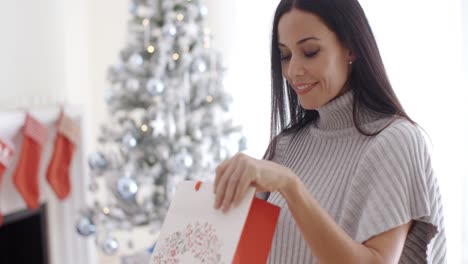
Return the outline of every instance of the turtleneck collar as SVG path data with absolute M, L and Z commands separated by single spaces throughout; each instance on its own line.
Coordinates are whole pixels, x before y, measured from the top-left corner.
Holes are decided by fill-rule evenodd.
M 353 117 L 353 96 L 352 91 L 347 91 L 347 92 L 338 97 L 321 107 L 315 110 L 319 112 L 319 117 L 315 124 L 318 129 L 323 130 L 340 130 L 352 127 L 354 126 Z

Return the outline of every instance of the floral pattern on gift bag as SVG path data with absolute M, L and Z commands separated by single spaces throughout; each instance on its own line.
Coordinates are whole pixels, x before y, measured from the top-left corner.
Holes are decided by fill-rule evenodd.
M 173 233 L 164 240 L 157 243 L 163 243 L 161 251 L 156 255 L 154 255 L 151 263 L 166 264 L 177 264 L 181 263 L 180 260 L 183 255 L 189 254 L 200 263 L 209 264 L 221 264 L 221 255 L 219 251 L 222 245 L 222 241 L 218 236 L 214 227 L 209 222 L 199 223 L 198 221 L 193 224 L 189 224 L 181 231 L 177 231 Z

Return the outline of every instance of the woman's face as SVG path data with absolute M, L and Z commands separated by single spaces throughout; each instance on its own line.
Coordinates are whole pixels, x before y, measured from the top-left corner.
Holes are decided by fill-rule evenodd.
M 346 91 L 344 86 L 347 80 L 351 66 L 348 62 L 352 61 L 352 56 L 350 51 L 340 43 L 335 33 L 329 30 L 327 26 L 314 14 L 296 9 L 292 9 L 290 12 L 286 13 L 280 18 L 278 26 L 278 34 L 279 48 L 281 55 L 281 62 L 283 75 L 291 85 L 298 96 L 300 103 L 304 109 L 314 109 L 319 108 Z

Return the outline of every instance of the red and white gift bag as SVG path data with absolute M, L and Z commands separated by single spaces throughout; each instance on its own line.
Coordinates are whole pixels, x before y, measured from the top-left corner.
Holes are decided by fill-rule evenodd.
M 220 263 L 229 264 L 259 264 L 267 262 L 268 257 L 279 214 L 280 208 L 254 197 L 255 189 L 251 187 L 243 201 L 236 207 L 230 209 L 227 213 L 214 209 L 213 183 L 203 183 L 200 187 L 200 182 L 185 181 L 180 183 L 172 201 L 161 232 L 150 260 L 150 264 L 176 263 L 181 264 L 216 264 Z

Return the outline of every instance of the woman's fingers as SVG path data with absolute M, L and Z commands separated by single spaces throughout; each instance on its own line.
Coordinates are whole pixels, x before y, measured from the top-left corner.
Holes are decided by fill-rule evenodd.
M 218 166 L 216 170 L 216 177 L 214 185 L 215 199 L 215 209 L 222 208 L 225 213 L 229 210 L 231 206 L 238 206 L 247 192 L 249 186 L 254 186 L 256 181 L 256 174 L 255 163 L 247 156 L 242 154 L 238 154 L 229 160 L 225 161 Z
M 222 205 L 224 213 L 228 211 L 233 201 L 234 196 L 237 193 L 239 184 L 246 180 L 242 179 L 244 167 L 243 168 L 242 164 L 238 164 L 232 175 L 226 175 L 227 179 L 228 178 L 227 182 L 227 186 L 225 194 Z
M 236 167 L 236 163 L 233 159 L 232 161 L 228 163 L 228 165 L 223 174 L 219 175 L 217 175 L 218 182 L 216 187 L 215 200 L 215 208 L 218 209 L 220 208 L 224 199 L 229 178 L 230 175 L 232 175 Z
M 237 187 L 236 195 L 235 196 L 233 200 L 233 206 L 236 207 L 238 206 L 244 197 L 248 189 L 251 184 L 251 180 L 250 179 L 248 180 L 241 181 Z
M 222 176 L 232 160 L 230 159 L 223 161 L 216 169 L 216 175 L 214 183 L 214 188 L 213 192 L 216 193 L 217 191 L 217 187 L 218 187 L 221 176 Z

